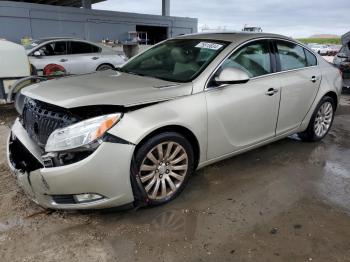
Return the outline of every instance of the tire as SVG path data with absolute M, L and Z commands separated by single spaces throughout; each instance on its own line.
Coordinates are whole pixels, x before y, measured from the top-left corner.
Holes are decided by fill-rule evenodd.
M 332 98 L 328 96 L 324 96 L 318 104 L 310 120 L 309 124 L 307 128 L 304 132 L 299 133 L 298 135 L 302 140 L 307 141 L 313 142 L 315 141 L 319 141 L 325 137 L 328 133 L 332 125 L 334 119 L 335 109 L 335 102 Z
M 154 136 L 140 146 L 133 157 L 131 167 L 131 181 L 132 181 L 135 200 L 137 206 L 143 205 L 154 206 L 164 204 L 172 200 L 178 196 L 187 184 L 189 177 L 194 172 L 194 151 L 189 141 L 180 134 L 173 132 L 166 132 Z
M 96 70 L 97 71 L 103 71 L 113 69 L 115 68 L 111 65 L 107 64 L 103 64 L 99 66 L 98 67 Z

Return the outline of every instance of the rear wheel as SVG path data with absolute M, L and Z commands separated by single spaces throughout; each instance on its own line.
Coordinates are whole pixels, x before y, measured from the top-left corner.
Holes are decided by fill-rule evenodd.
M 191 145 L 186 138 L 179 134 L 174 132 L 167 132 L 155 136 L 150 139 L 138 149 L 133 160 L 132 167 L 132 175 L 137 180 L 133 179 L 136 183 L 136 188 L 141 194 L 145 203 L 149 205 L 158 205 L 166 203 L 178 196 L 185 186 L 191 173 L 194 171 L 194 153 Z
M 332 125 L 334 117 L 335 107 L 335 102 L 331 97 L 325 96 L 321 100 L 317 106 L 311 118 L 307 129 L 303 132 L 298 134 L 301 139 L 307 141 L 318 141 L 325 137 L 329 131 Z

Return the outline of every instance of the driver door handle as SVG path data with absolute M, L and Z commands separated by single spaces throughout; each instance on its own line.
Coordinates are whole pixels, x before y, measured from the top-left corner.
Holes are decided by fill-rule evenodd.
M 68 61 L 68 59 L 61 59 L 60 62 L 64 62 Z
M 265 94 L 269 96 L 273 96 L 274 94 L 278 93 L 279 90 L 275 88 L 269 88 L 266 92 Z

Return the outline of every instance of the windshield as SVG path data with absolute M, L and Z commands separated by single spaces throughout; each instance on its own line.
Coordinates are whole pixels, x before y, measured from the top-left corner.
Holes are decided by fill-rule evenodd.
M 227 46 L 228 42 L 207 40 L 185 39 L 172 39 L 174 40 L 169 40 L 150 49 L 139 56 L 133 59 L 122 67 L 120 71 L 144 76 L 148 76 L 176 82 L 190 82 L 203 71 L 210 62 Z
M 44 40 L 33 40 L 30 44 L 24 45 L 24 47 L 26 50 L 30 50 L 34 48 L 44 42 L 46 41 Z

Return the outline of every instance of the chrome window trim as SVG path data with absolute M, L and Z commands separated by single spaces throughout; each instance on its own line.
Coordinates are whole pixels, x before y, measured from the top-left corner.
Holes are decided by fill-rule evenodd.
M 232 54 L 245 45 L 250 43 L 253 42 L 263 40 L 277 40 L 289 42 L 298 45 L 303 48 L 304 48 L 309 51 L 315 56 L 316 60 L 316 65 L 312 66 L 308 66 L 300 68 L 281 71 L 271 73 L 254 77 L 250 78 L 249 81 L 261 78 L 289 72 L 298 71 L 319 66 L 319 62 L 318 58 L 312 50 L 306 46 L 302 44 L 292 40 L 278 37 L 264 37 L 260 38 L 256 38 L 250 39 L 244 42 L 243 42 L 237 46 L 223 58 L 223 59 L 215 68 L 211 73 L 207 80 L 205 84 L 204 91 L 212 89 L 217 89 L 208 87 L 210 81 L 217 71 L 221 66 Z

